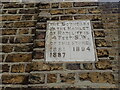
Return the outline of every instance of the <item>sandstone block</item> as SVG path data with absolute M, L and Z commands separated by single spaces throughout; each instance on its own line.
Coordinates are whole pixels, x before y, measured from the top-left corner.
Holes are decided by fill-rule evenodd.
M 111 62 L 107 60 L 101 60 L 97 62 L 96 61 L 95 65 L 97 69 L 111 69 L 112 67 Z
M 56 83 L 57 79 L 57 74 L 47 74 L 47 82 L 50 83 Z
M 29 79 L 29 83 L 36 84 L 43 84 L 45 81 L 45 75 L 44 74 L 40 74 L 36 73 L 37 74 L 30 74 Z
M 17 65 L 13 65 L 11 69 L 11 72 L 16 73 L 20 73 L 25 72 L 25 66 L 23 64 L 19 64 Z
M 75 74 L 73 73 L 68 73 L 64 74 L 60 74 L 61 82 L 72 83 L 76 82 L 75 81 Z
M 6 62 L 28 62 L 32 60 L 32 54 L 9 54 L 6 59 Z
M 22 75 L 2 75 L 2 83 L 5 84 L 24 84 L 28 82 L 28 76 Z

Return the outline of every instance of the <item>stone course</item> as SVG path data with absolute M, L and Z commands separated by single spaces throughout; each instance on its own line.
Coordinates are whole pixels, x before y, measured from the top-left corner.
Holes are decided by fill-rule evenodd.
M 44 3 L 40 2 L 36 3 L 19 3 L 11 2 L 9 3 L 2 3 L 2 16 L 0 16 L 0 20 L 2 21 L 2 32 L 1 32 L 2 48 L 0 58 L 2 69 L 2 82 L 1 87 L 5 90 L 13 89 L 17 90 L 21 89 L 30 89 L 35 90 L 42 88 L 88 88 L 86 87 L 93 88 L 117 88 L 118 83 L 118 59 L 117 59 L 119 55 L 118 50 L 119 52 L 118 45 L 119 41 L 118 34 L 119 25 L 118 24 L 118 3 L 109 3 L 87 2 L 54 2 L 48 3 L 50 2 Z M 95 41 L 95 48 L 97 57 L 95 62 L 56 62 L 46 62 L 44 54 L 45 52 L 45 39 L 47 27 L 47 21 L 52 20 L 56 21 L 63 20 L 87 20 L 91 20 L 93 32 L 93 36 Z

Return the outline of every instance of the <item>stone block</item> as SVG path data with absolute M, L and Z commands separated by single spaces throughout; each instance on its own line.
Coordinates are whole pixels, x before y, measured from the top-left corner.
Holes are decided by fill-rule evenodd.
M 57 74 L 47 74 L 47 83 L 56 83 L 57 81 Z
M 32 54 L 9 54 L 6 59 L 5 61 L 8 62 L 28 62 L 32 60 Z
M 36 84 L 43 84 L 45 81 L 45 75 L 44 74 L 40 74 L 36 73 L 37 74 L 30 74 L 29 79 L 29 83 Z
M 2 75 L 2 83 L 5 84 L 24 84 L 28 82 L 28 76 L 22 75 Z
M 73 73 L 66 73 L 64 74 L 60 74 L 61 82 L 62 82 L 65 83 L 63 82 L 73 84 L 75 81 L 75 74 Z
M 110 61 L 106 60 L 101 60 L 97 62 L 96 61 L 95 65 L 97 69 L 102 69 L 103 70 L 108 69 L 112 69 L 112 65 Z
M 12 73 L 21 73 L 25 72 L 25 68 L 24 64 L 15 64 L 17 65 L 12 65 L 11 70 Z
M 55 9 L 57 10 L 50 10 L 50 14 L 52 15 L 56 15 L 63 14 L 63 10 L 57 9 L 59 10 Z
M 12 45 L 3 45 L 2 48 L 2 52 L 7 53 L 9 53 L 13 51 L 13 47 L 15 46 Z
M 80 64 L 79 63 L 76 63 L 72 64 L 66 64 L 66 69 L 71 70 L 79 70 L 80 68 Z
M 60 4 L 60 8 L 71 8 L 73 4 L 72 2 L 61 2 Z

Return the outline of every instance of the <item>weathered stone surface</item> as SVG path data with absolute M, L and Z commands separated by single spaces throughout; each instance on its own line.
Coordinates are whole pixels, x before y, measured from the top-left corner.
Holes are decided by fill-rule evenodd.
M 23 3 L 25 4 L 25 8 L 31 8 L 35 6 L 35 3 Z
M 88 80 L 89 79 L 88 74 L 90 73 L 83 73 L 79 74 L 79 79 L 82 80 Z
M 33 49 L 32 45 L 17 45 L 14 47 L 14 51 L 17 52 L 28 52 L 32 51 L 32 47 Z
M 44 51 L 34 51 L 34 59 L 44 59 Z
M 13 52 L 12 51 L 14 46 L 12 45 L 3 45 L 2 48 L 2 52 L 7 53 Z
M 15 43 L 31 43 L 33 41 L 33 37 L 31 36 L 19 36 L 21 37 L 17 37 L 15 41 Z
M 5 55 L 4 54 L 0 54 L 0 62 L 4 62 L 3 61 L 5 57 Z
M 84 63 L 83 65 L 84 69 L 92 70 L 93 68 L 93 67 L 92 63 Z
M 107 46 L 107 41 L 103 39 L 96 39 L 95 42 L 97 47 L 107 47 L 108 45 Z
M 22 14 L 33 14 L 37 11 L 34 9 L 20 9 L 19 13 Z
M 23 64 L 19 64 L 17 65 L 13 65 L 11 68 L 11 72 L 16 73 L 20 73 L 25 72 L 25 66 Z
M 3 28 L 10 28 L 14 27 L 14 22 L 7 22 L 3 24 Z
M 3 29 L 2 31 L 2 35 L 15 35 L 17 30 L 15 29 Z
M 4 24 L 3 25 L 4 28 L 11 28 L 16 27 L 14 28 L 27 27 L 34 27 L 35 26 L 35 22 L 31 21 L 27 22 L 29 21 L 25 22 L 26 21 L 22 22 L 7 22 Z
M 30 22 L 26 21 L 28 22 L 23 21 L 25 22 L 15 22 L 14 25 L 10 26 L 11 27 L 19 28 L 22 27 L 35 27 L 35 22 L 33 21 L 28 21 Z M 11 24 L 12 24 L 12 23 L 11 22 Z
M 63 70 L 63 64 L 59 63 L 50 63 L 49 66 L 50 66 L 50 70 Z
M 52 20 L 59 20 L 59 16 L 55 16 L 50 19 Z
M 34 71 L 49 71 L 50 69 L 50 68 L 49 64 L 41 62 L 33 62 L 31 65 L 31 69 Z
M 7 64 L 3 64 L 2 67 L 2 72 L 9 72 L 9 70 L 10 66 Z
M 48 22 L 46 21 L 51 19 L 50 18 L 46 16 L 40 16 L 39 18 L 38 16 L 38 20 L 37 18 L 38 22 Z
M 78 9 L 78 13 L 81 14 L 87 14 L 88 12 L 89 11 L 85 8 L 80 8 L 82 9 Z
M 90 8 L 88 9 L 88 13 L 93 14 L 100 14 L 101 12 L 101 10 L 96 7 L 97 8 Z
M 32 20 L 32 16 L 34 15 L 23 15 L 21 20 Z
M 108 50 L 104 49 L 98 49 L 97 52 L 98 57 L 108 57 L 109 55 L 109 54 Z
M 8 14 L 16 14 L 17 12 L 17 10 L 8 10 Z
M 27 29 L 19 29 L 18 35 L 19 33 L 19 35 L 24 34 L 28 34 L 29 32 L 29 30 Z
M 101 73 L 97 72 L 90 72 L 89 74 L 89 78 L 91 82 L 96 83 L 106 83 L 106 79 L 105 81 L 103 74 L 102 76 Z
M 95 37 L 105 37 L 105 32 L 103 31 L 95 31 L 94 33 Z
M 5 15 L 7 16 L 2 16 L 2 21 L 19 21 L 21 17 L 20 15 L 14 15 L 16 16 L 12 15 Z
M 9 39 L 9 37 L 2 37 L 1 40 L 2 38 L 2 43 L 7 43 Z
M 98 21 L 102 19 L 100 15 L 77 15 L 73 17 L 77 20 L 83 20 L 88 19 L 92 21 Z
M 9 43 L 14 43 L 15 41 L 14 42 L 15 37 L 14 36 L 9 38 Z
M 70 2 L 62 2 L 61 4 L 60 2 L 60 7 L 63 8 L 68 8 L 72 7 L 72 4 L 74 3 Z
M 77 9 L 66 9 L 65 12 L 65 14 L 76 14 L 77 13 Z
M 113 78 L 115 78 L 113 74 L 109 72 L 106 72 L 102 73 L 102 74 L 107 82 L 113 84 L 115 83 L 115 79 Z
M 36 32 L 36 38 L 39 39 L 45 39 L 45 37 L 46 33 L 44 32 Z
M 32 54 L 9 54 L 6 59 L 6 62 L 28 62 L 32 60 Z
M 38 84 L 43 84 L 45 81 L 45 75 L 44 74 L 40 74 L 36 73 L 37 74 L 30 74 L 29 79 L 29 83 Z
M 66 64 L 66 69 L 71 70 L 79 70 L 80 68 L 80 64 L 79 63 L 76 63 L 72 64 Z
M 74 5 L 76 7 L 88 7 L 93 6 L 97 6 L 99 4 L 96 2 L 75 2 Z
M 59 8 L 59 3 L 52 3 L 51 6 L 51 8 Z
M 96 72 L 91 72 L 90 74 L 89 72 L 89 77 L 91 82 L 96 83 L 108 83 L 106 82 L 110 83 L 114 83 L 114 75 L 113 77 L 112 73 L 106 72 L 102 73 Z
M 50 83 L 56 83 L 57 79 L 57 74 L 47 74 L 47 82 Z
M 63 68 L 62 64 L 56 63 L 51 63 L 37 62 L 33 62 L 31 65 L 32 70 L 37 71 L 43 71 L 56 70 L 62 70 Z
M 35 47 L 39 47 L 44 48 L 45 46 L 45 41 L 36 41 L 35 43 Z
M 90 72 L 86 73 L 83 73 L 79 74 L 79 79 L 82 80 L 87 80 L 92 82 L 93 83 L 114 83 L 114 77 L 112 73 L 108 72 Z
M 50 14 L 55 15 L 63 14 L 63 10 L 50 10 Z
M 24 84 L 28 82 L 28 76 L 20 75 L 2 75 L 2 83 L 5 84 Z
M 36 27 L 37 29 L 41 29 L 42 30 L 46 29 L 46 24 L 37 24 Z
M 71 16 L 61 16 L 61 20 L 73 20 L 73 17 Z
M 111 69 L 112 67 L 112 65 L 110 61 L 106 60 L 101 60 L 97 62 L 96 61 L 95 65 L 97 69 Z
M 25 72 L 30 72 L 32 70 L 31 67 L 32 66 L 30 62 L 29 64 L 26 65 Z
M 50 3 L 40 3 L 36 5 L 41 9 L 46 9 L 50 8 Z
M 95 23 L 93 23 L 93 28 L 96 29 L 104 29 L 104 27 L 103 23 L 97 22 Z
M 75 74 L 73 73 L 68 73 L 64 74 L 60 74 L 61 82 L 72 83 L 76 82 L 75 81 Z
M 8 4 L 4 4 L 4 8 L 23 8 L 23 4 L 10 3 L 6 3 Z

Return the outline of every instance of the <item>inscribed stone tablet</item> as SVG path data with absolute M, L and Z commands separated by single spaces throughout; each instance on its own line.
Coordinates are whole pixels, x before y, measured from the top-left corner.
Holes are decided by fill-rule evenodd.
M 46 61 L 95 61 L 95 55 L 94 44 L 92 34 L 91 24 L 89 20 L 74 20 L 72 21 L 48 21 L 47 24 L 46 40 L 45 47 L 45 55 Z

